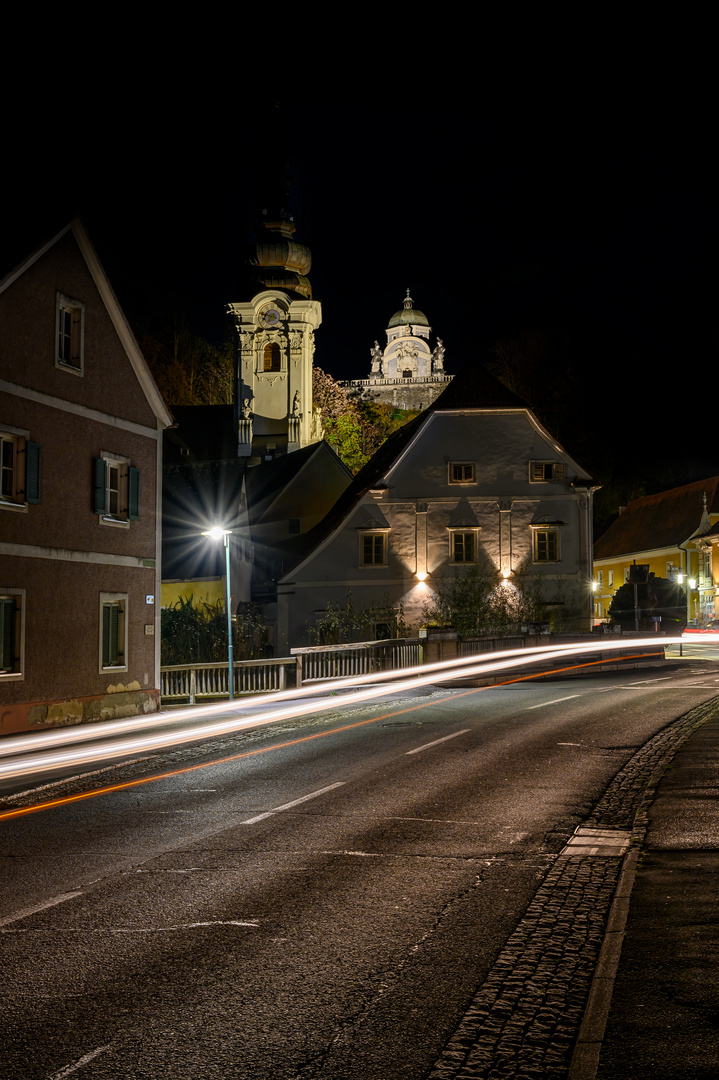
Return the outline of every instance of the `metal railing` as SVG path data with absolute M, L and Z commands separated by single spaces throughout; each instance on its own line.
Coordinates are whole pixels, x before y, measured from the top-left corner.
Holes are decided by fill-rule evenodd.
M 191 705 L 199 698 L 229 697 L 228 674 L 228 662 L 165 666 L 161 667 L 161 694 L 163 700 L 189 699 Z M 296 660 L 292 657 L 234 662 L 233 667 L 234 694 L 253 694 L 285 689 L 287 682 L 287 670 L 296 667 Z
M 419 639 L 389 639 L 387 640 L 290 649 L 291 654 L 297 660 L 296 675 L 296 686 L 308 682 L 366 674 L 416 665 L 420 662 Z

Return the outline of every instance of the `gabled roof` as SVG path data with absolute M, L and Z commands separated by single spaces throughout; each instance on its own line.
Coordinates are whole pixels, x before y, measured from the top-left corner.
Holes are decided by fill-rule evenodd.
M 247 471 L 247 488 L 248 506 L 251 524 L 255 524 L 267 517 L 272 517 L 272 506 L 282 498 L 290 485 L 297 480 L 301 481 L 301 473 L 316 460 L 320 462 L 325 457 L 325 467 L 334 468 L 345 474 L 348 480 L 352 477 L 349 471 L 326 442 L 322 441 L 310 444 L 294 452 L 277 457 L 270 461 L 263 462 Z
M 594 559 L 606 559 L 639 552 L 680 546 L 696 535 L 706 531 L 706 520 L 702 529 L 705 493 L 707 500 L 707 510 L 710 515 L 719 515 L 719 475 L 653 495 L 631 501 L 617 519 L 594 544 Z
M 478 364 L 466 364 L 430 406 L 427 412 L 453 409 L 530 409 L 529 405 Z
M 449 411 L 493 411 L 502 410 L 525 412 L 532 424 L 558 448 L 555 441 L 534 416 L 527 404 L 478 364 L 466 364 L 443 392 L 425 411 L 390 435 L 355 477 L 353 481 L 326 517 L 296 543 L 293 549 L 294 561 L 288 563 L 288 572 L 292 570 L 334 531 L 368 492 L 383 485 L 385 475 L 436 412 Z M 587 474 L 576 466 L 578 472 L 591 482 Z M 574 464 L 567 454 L 567 460 Z
M 173 420 L 156 385 L 145 360 L 86 231 L 80 219 L 76 217 L 68 224 L 11 270 L 0 282 L 0 294 L 7 289 L 26 272 L 67 234 L 72 233 L 136 376 L 150 407 L 163 427 L 172 426 Z

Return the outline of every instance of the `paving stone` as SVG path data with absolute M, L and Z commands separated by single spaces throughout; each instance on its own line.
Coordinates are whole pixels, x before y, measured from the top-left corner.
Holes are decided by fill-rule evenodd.
M 558 854 L 524 915 L 426 1080 L 534 1080 L 538 1077 L 565 1080 L 604 935 L 604 930 L 623 860 L 622 855 L 568 854 Z M 699 706 L 649 740 L 616 776 L 580 828 L 608 830 L 632 830 L 632 841 L 642 843 L 644 806 L 649 802 L 660 772 L 686 738 L 718 709 L 716 700 Z

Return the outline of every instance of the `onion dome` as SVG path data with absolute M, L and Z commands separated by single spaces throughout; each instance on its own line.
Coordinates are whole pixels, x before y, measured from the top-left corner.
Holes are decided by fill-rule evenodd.
M 312 298 L 311 286 L 307 276 L 311 266 L 311 252 L 308 247 L 294 240 L 295 225 L 291 218 L 284 213 L 280 213 L 275 220 L 264 220 L 257 239 L 251 250 L 249 261 L 256 268 L 255 277 L 259 284 L 267 288 L 282 288 L 296 293 L 308 299 Z
M 406 296 L 403 307 L 392 316 L 388 324 L 388 328 L 404 325 L 415 325 L 430 326 L 427 317 L 418 309 L 414 309 L 409 289 L 407 289 Z

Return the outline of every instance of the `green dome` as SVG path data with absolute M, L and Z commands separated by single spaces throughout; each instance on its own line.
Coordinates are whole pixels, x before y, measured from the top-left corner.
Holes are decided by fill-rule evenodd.
M 407 293 L 403 308 L 396 312 L 391 318 L 388 325 L 389 329 L 397 326 L 406 325 L 418 325 L 429 326 L 428 320 L 424 313 L 417 309 L 413 309 L 413 302 L 409 294 L 409 289 L 407 289 Z

